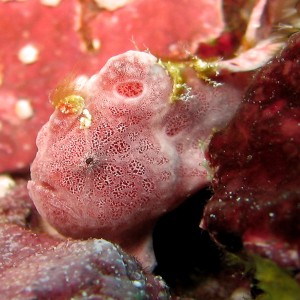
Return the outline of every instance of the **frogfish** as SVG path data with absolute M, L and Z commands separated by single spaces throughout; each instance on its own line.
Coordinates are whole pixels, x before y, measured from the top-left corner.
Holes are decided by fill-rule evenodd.
M 98 73 L 85 80 L 66 79 L 50 94 L 50 99 L 55 109 L 49 120 L 41 129 L 37 138 L 38 153 L 31 167 L 31 179 L 28 184 L 29 193 L 40 215 L 63 236 L 79 239 L 103 238 L 118 244 L 129 253 L 133 255 L 146 267 L 153 268 L 155 261 L 152 244 L 152 231 L 157 219 L 162 215 L 178 206 L 189 196 L 209 183 L 209 173 L 205 163 L 205 155 L 201 145 L 209 139 L 213 129 L 223 128 L 239 106 L 242 90 L 230 83 L 214 85 L 197 77 L 194 71 L 187 68 L 183 71 L 184 83 L 182 91 L 175 100 L 176 83 L 170 71 L 159 59 L 149 53 L 137 51 L 129 51 L 111 58 Z

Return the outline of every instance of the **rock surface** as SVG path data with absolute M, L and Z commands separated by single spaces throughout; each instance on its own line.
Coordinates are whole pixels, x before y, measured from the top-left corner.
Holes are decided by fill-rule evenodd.
M 255 78 L 236 116 L 226 129 L 214 135 L 211 141 L 208 151 L 208 158 L 215 173 L 213 184 L 215 194 L 209 202 L 205 210 L 201 226 L 210 231 L 214 238 L 221 243 L 229 246 L 241 240 L 248 251 L 261 254 L 288 268 L 299 268 L 300 264 L 299 254 L 300 239 L 299 241 L 300 228 L 298 220 L 300 204 L 300 154 L 299 150 L 300 142 L 300 110 L 299 103 L 300 91 L 299 86 L 300 34 L 295 34 L 291 38 L 286 49 L 276 58 L 262 69 Z
M 34 211 L 33 206 L 28 195 L 25 182 L 19 182 L 13 190 L 8 195 L 1 199 L 0 206 L 1 219 L 0 234 L 0 291 L 2 299 L 67 299 L 141 299 L 169 299 L 168 289 L 160 277 L 155 277 L 143 271 L 135 259 L 129 256 L 117 246 L 105 240 L 90 239 L 86 241 L 64 240 L 50 236 L 44 233 L 31 231 L 28 227 L 38 229 L 34 224 Z

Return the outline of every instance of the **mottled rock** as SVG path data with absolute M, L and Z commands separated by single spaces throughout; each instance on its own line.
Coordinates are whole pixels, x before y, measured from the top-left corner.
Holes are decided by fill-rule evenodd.
M 136 262 L 118 247 L 104 240 L 91 240 L 87 241 L 70 241 L 62 243 L 57 246 L 24 258 L 12 267 L 7 269 L 1 273 L 0 278 L 1 285 L 0 286 L 1 297 L 8 299 L 31 299 L 35 298 L 40 299 L 106 299 L 110 297 L 114 299 L 169 299 L 167 288 L 160 278 L 145 274 Z

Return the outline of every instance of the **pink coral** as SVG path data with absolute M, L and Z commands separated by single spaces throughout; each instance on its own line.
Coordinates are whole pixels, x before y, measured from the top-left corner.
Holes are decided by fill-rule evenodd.
M 37 142 L 39 150 L 31 169 L 32 180 L 28 185 L 32 199 L 41 215 L 62 234 L 76 238 L 102 237 L 118 243 L 131 253 L 137 256 L 147 265 L 153 265 L 154 258 L 151 248 L 151 233 L 154 222 L 162 214 L 178 205 L 188 196 L 208 183 L 206 168 L 202 164 L 204 160 L 203 153 L 199 148 L 198 141 L 207 139 L 213 127 L 219 127 L 227 121 L 235 110 L 240 98 L 240 93 L 233 88 L 224 86 L 214 87 L 199 80 L 191 74 L 187 75 L 187 83 L 191 88 L 185 95 L 185 100 L 170 102 L 173 86 L 171 78 L 155 57 L 144 52 L 130 51 L 109 60 L 103 69 L 81 86 L 74 83 L 64 83 L 52 93 L 52 101 L 57 109 L 39 134 Z M 227 110 L 225 114 L 220 119 L 220 112 Z

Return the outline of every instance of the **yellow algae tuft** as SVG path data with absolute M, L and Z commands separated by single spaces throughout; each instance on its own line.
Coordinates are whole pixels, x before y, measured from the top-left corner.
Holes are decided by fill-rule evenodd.
M 212 76 L 218 75 L 219 71 L 218 68 L 218 64 L 217 62 L 213 62 L 205 61 L 195 56 L 191 58 L 189 65 L 197 74 L 199 78 L 207 82 L 215 87 L 219 86 L 221 84 L 209 78 Z
M 173 82 L 173 88 L 172 93 L 170 98 L 171 102 L 172 102 L 180 98 L 180 96 L 184 94 L 186 85 L 182 74 L 182 71 L 186 64 L 182 63 L 170 62 L 171 61 L 164 62 L 160 60 L 159 59 L 159 64 L 166 70 L 168 74 L 171 78 Z
M 83 109 L 82 116 L 79 121 L 80 123 L 80 129 L 86 129 L 90 127 L 92 123 L 92 116 L 88 110 L 88 109 L 84 108 L 86 109 Z
M 171 102 L 178 100 L 188 100 L 192 97 L 191 94 L 191 88 L 186 84 L 185 79 L 183 74 L 185 69 L 189 68 L 194 70 L 199 78 L 205 81 L 215 87 L 221 84 L 209 78 L 218 74 L 218 66 L 217 62 L 206 62 L 196 57 L 192 57 L 182 62 L 175 62 L 158 60 L 158 64 L 162 66 L 166 71 L 171 78 L 173 83 L 173 88 L 172 93 L 170 97 Z
M 76 83 L 74 76 L 68 76 L 65 80 L 58 84 L 58 85 L 50 94 L 50 100 L 55 109 L 59 110 L 65 114 L 74 114 L 81 113 L 85 105 L 84 100 L 84 94 L 80 85 Z
M 67 96 L 59 101 L 55 107 L 55 108 L 60 110 L 62 113 L 67 114 L 74 114 L 79 112 L 83 109 L 84 105 L 84 100 L 81 96 L 77 95 L 69 95 L 71 96 Z

